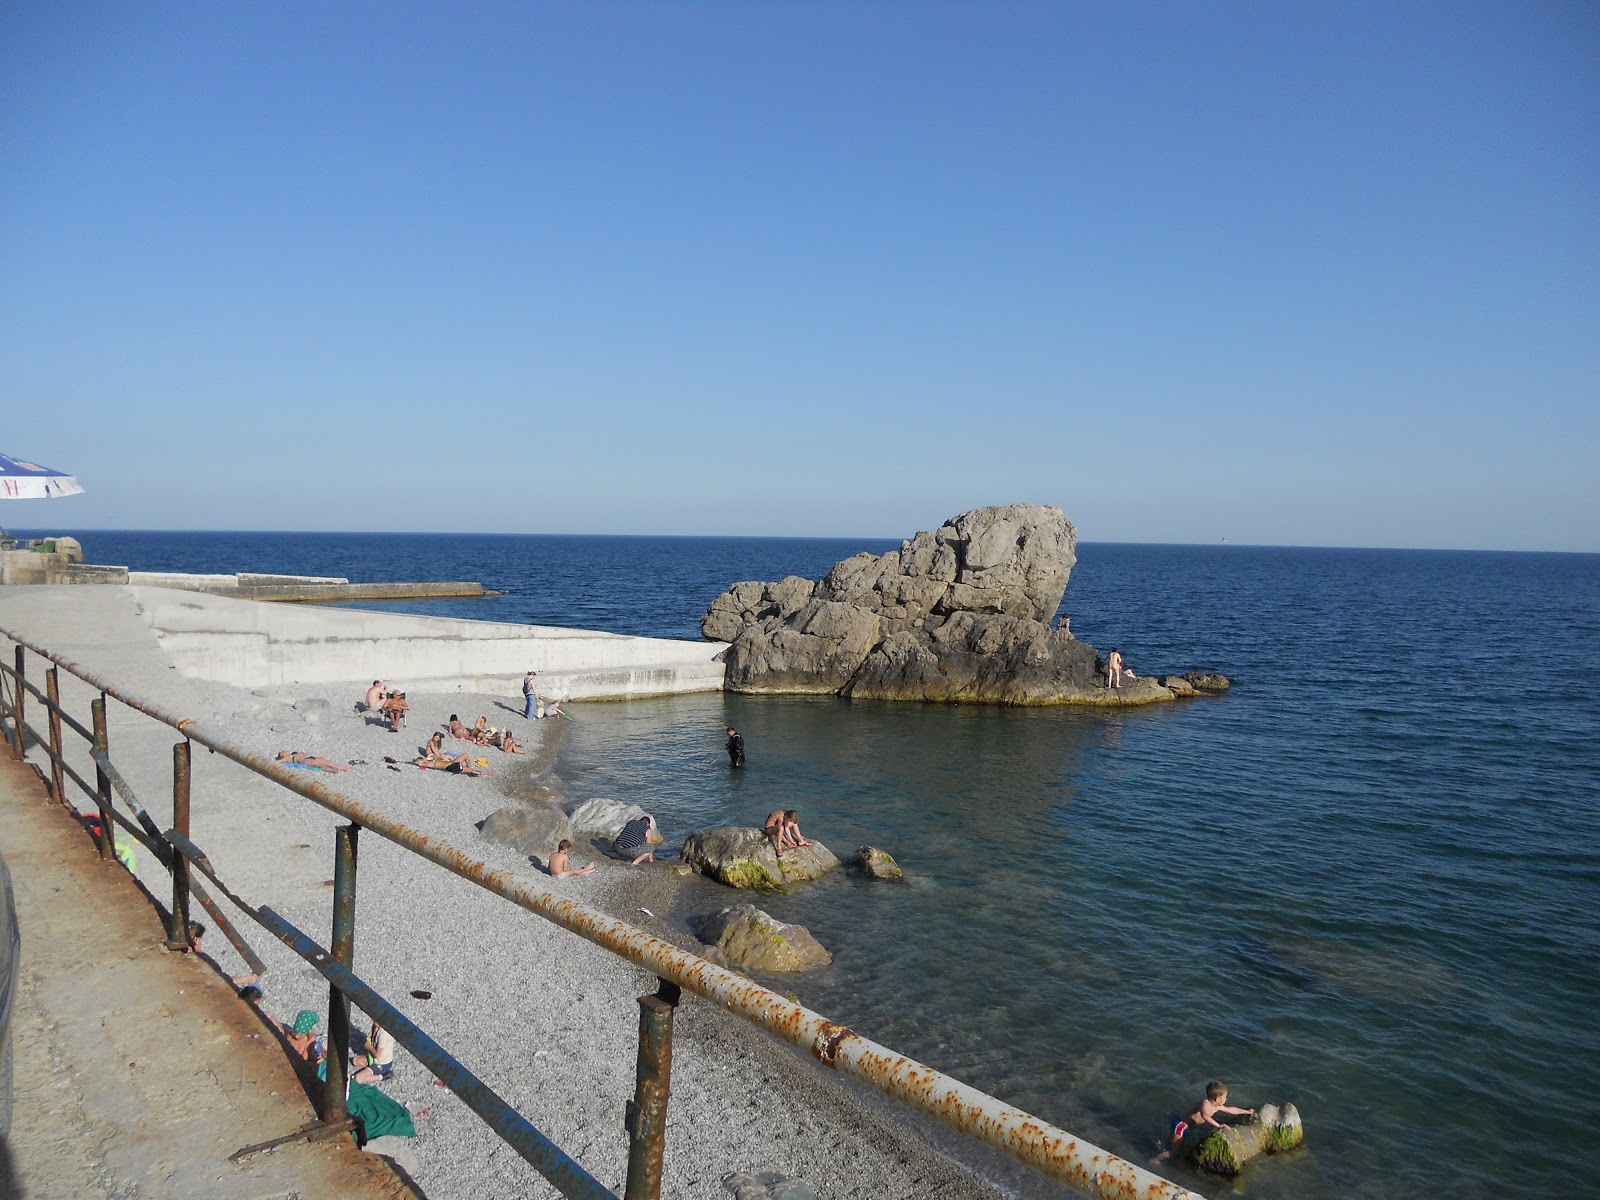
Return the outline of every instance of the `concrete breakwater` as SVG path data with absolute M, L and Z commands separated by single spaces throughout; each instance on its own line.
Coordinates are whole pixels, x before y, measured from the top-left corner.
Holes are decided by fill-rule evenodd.
M 119 584 L 173 588 L 255 600 L 286 602 L 327 602 L 355 600 L 477 597 L 496 594 L 475 581 L 352 583 L 348 578 L 241 572 L 235 574 L 131 571 L 128 567 L 85 563 L 81 544 L 74 538 L 60 536 L 30 540 L 25 546 L 10 538 L 0 539 L 0 585 Z
M 368 611 L 259 604 L 226 596 L 160 587 L 129 586 L 126 593 L 172 665 L 185 676 L 250 688 L 306 683 L 347 682 L 362 687 L 379 677 L 401 688 L 520 697 L 521 679 L 527 670 L 538 671 L 541 693 L 552 699 L 617 699 L 721 689 L 725 643 L 638 637 L 595 631 Z

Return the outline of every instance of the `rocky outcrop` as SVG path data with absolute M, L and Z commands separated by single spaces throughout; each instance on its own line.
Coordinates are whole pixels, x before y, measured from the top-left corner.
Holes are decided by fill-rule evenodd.
M 1197 684 L 1192 673 L 1181 690 L 1149 677 L 1126 677 L 1121 688 L 1106 688 L 1102 662 L 1094 647 L 1049 624 L 1063 597 L 1075 560 L 1076 530 L 1057 507 L 1014 504 L 973 510 L 951 519 L 934 532 L 922 532 L 885 555 L 860 554 L 840 562 L 818 583 L 791 576 L 775 583 L 739 582 L 713 600 L 701 624 L 706 637 L 731 643 L 724 656 L 727 689 L 746 693 L 833 693 L 852 698 L 1020 704 L 1143 704 L 1219 688 Z
M 821 843 L 813 840 L 809 846 L 786 849 L 781 858 L 776 855 L 772 843 L 761 830 L 745 827 L 722 827 L 707 831 L 694 831 L 686 839 L 681 852 L 681 859 L 703 874 L 727 886 L 761 892 L 777 892 L 792 883 L 812 880 L 839 866 L 839 860 Z
M 689 918 L 689 925 L 702 941 L 716 948 L 726 962 L 748 969 L 772 972 L 795 972 L 825 966 L 832 962 L 832 955 L 802 926 L 785 923 L 750 905 L 742 905 L 722 909 L 716 913 Z
M 1205 1125 L 1189 1128 L 1175 1152 L 1202 1169 L 1224 1176 L 1237 1176 L 1249 1162 L 1260 1156 L 1295 1149 L 1303 1144 L 1304 1136 L 1302 1121 L 1295 1104 L 1287 1103 L 1280 1107 L 1272 1104 L 1262 1105 L 1255 1116 L 1237 1124 L 1218 1127 Z
M 857 851 L 854 865 L 870 878 L 880 880 L 899 879 L 903 877 L 903 872 L 894 859 L 886 852 L 873 846 L 860 846 Z
M 546 862 L 561 840 L 571 836 L 571 827 L 566 815 L 556 808 L 543 806 L 514 806 L 498 810 L 485 819 L 480 829 L 485 838 Z

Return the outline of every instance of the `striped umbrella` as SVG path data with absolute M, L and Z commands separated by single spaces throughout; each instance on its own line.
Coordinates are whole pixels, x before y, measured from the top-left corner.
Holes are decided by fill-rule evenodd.
M 54 498 L 82 493 L 84 489 L 73 476 L 35 464 L 0 454 L 0 499 L 23 499 Z

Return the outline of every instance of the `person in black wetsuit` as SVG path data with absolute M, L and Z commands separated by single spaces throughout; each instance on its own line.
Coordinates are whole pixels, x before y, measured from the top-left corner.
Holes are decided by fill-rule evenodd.
M 745 761 L 744 740 L 734 727 L 728 727 L 726 747 L 732 769 L 743 767 Z

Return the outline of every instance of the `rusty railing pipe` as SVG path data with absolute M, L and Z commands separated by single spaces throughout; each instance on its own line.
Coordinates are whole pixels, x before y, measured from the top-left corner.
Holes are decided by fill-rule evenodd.
M 52 799 L 58 805 L 65 805 L 62 753 L 62 714 L 60 709 L 58 667 L 52 664 L 46 672 L 46 704 L 48 715 L 49 752 L 51 760 L 50 778 Z

